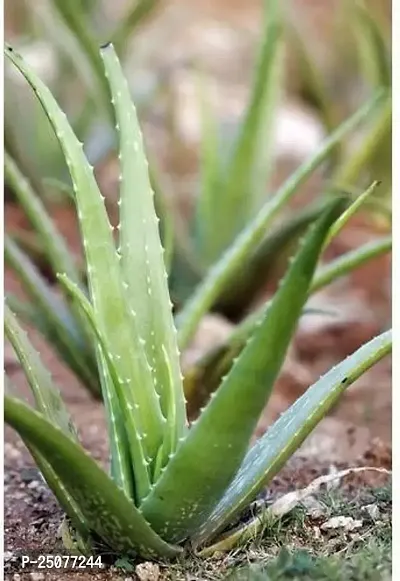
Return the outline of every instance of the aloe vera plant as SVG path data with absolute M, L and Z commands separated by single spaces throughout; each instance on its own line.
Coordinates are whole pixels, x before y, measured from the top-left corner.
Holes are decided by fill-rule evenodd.
M 324 162 L 339 143 L 374 112 L 385 95 L 377 95 L 352 117 L 337 128 L 311 159 L 306 161 L 259 210 L 227 251 L 208 270 L 193 278 L 187 288 L 195 287 L 196 292 L 189 302 L 182 304 L 176 320 L 179 332 L 179 344 L 184 348 L 193 335 L 202 316 L 211 308 L 216 307 L 223 294 L 226 303 L 230 293 L 229 289 L 234 288 L 233 299 L 248 297 L 249 283 L 258 282 L 254 273 L 265 267 L 269 260 L 287 244 L 287 252 L 293 253 L 298 238 L 307 226 L 323 213 L 330 200 L 324 201 L 304 210 L 281 227 L 272 229 L 274 219 L 312 172 Z M 88 337 L 86 322 L 82 318 L 77 303 L 64 288 L 51 288 L 31 259 L 18 242 L 7 238 L 5 258 L 7 263 L 19 277 L 31 302 L 23 303 L 9 296 L 10 305 L 18 315 L 38 328 L 63 360 L 93 394 L 101 395 L 95 352 Z M 14 159 L 6 151 L 5 160 L 5 181 L 13 191 L 35 230 L 42 253 L 55 278 L 58 272 L 65 272 L 87 294 L 85 277 L 70 257 L 65 243 L 53 224 L 35 188 L 28 181 Z M 270 97 L 271 88 L 266 92 L 265 78 L 269 80 L 270 68 L 275 63 L 279 28 L 274 18 L 267 26 L 257 84 L 242 137 L 243 145 L 254 139 L 256 122 L 266 104 L 258 93 L 262 90 Z M 168 248 L 171 229 L 169 212 L 162 209 L 163 198 L 156 189 L 155 203 L 161 222 L 164 245 Z M 342 267 L 334 270 L 334 276 L 325 280 L 327 284 L 345 272 L 369 259 L 370 253 L 360 253 L 360 261 L 354 261 L 351 255 L 342 259 Z M 246 154 L 249 175 L 261 160 L 254 152 L 254 144 Z M 38 79 L 20 59 L 17 64 L 37 91 Z M 188 396 L 193 390 L 192 376 L 199 370 L 189 370 L 185 388 Z M 170 290 L 174 297 L 176 271 L 173 264 L 169 279 Z M 190 271 L 190 256 L 182 266 L 183 270 Z M 205 183 L 211 213 L 211 193 Z M 389 249 L 381 244 L 380 253 Z M 244 148 L 239 139 L 238 151 Z M 271 232 L 265 240 L 265 230 Z M 202 196 L 198 204 L 205 203 Z M 357 200 L 352 207 L 360 206 Z
M 101 48 L 101 55 L 112 96 L 119 135 L 121 172 L 118 237 L 116 244 L 101 194 L 82 147 L 49 90 L 10 47 L 5 53 L 30 82 L 54 129 L 70 169 L 87 267 L 89 290 L 88 297 L 65 270 L 59 273 L 59 280 L 78 307 L 93 346 L 104 400 L 110 446 L 110 470 L 105 472 L 81 446 L 77 432 L 51 378 L 11 309 L 5 307 L 5 332 L 23 366 L 36 403 L 35 410 L 9 391 L 4 400 L 5 421 L 18 432 L 66 514 L 64 539 L 73 539 L 73 549 L 90 555 L 106 550 L 117 556 L 137 556 L 149 558 L 173 558 L 188 550 L 201 550 L 217 538 L 278 471 L 335 402 L 356 379 L 391 350 L 391 331 L 375 338 L 316 382 L 249 451 L 249 442 L 258 419 L 269 398 L 310 289 L 320 254 L 347 205 L 343 199 L 332 201 L 307 232 L 273 300 L 234 365 L 195 422 L 187 422 L 178 347 L 153 196 L 136 113 L 122 69 L 112 45 Z
M 386 96 L 381 105 L 369 119 L 359 145 L 351 150 L 340 146 L 336 147 L 336 153 L 329 182 L 333 189 L 345 189 L 356 194 L 373 179 L 382 180 L 382 186 L 368 202 L 367 206 L 381 221 L 390 227 L 391 218 L 390 201 L 392 185 L 391 170 L 392 115 L 391 76 L 391 54 L 390 31 L 380 13 L 382 7 L 368 5 L 361 0 L 354 1 L 342 0 L 338 9 L 342 11 L 339 27 L 340 34 L 335 35 L 340 41 L 333 53 L 341 55 L 340 63 L 343 69 L 342 60 L 353 54 L 355 61 L 353 67 L 348 74 L 364 87 L 364 92 L 384 88 Z M 304 92 L 319 114 L 328 132 L 340 121 L 337 104 L 337 87 L 333 90 L 328 88 L 327 80 L 315 64 L 309 47 L 306 32 L 288 15 L 287 20 L 288 39 L 294 46 Z M 345 53 L 341 48 L 345 43 Z
M 229 249 L 236 237 L 257 215 L 266 200 L 273 200 L 277 194 L 270 187 L 270 177 L 273 154 L 271 146 L 278 103 L 282 90 L 284 70 L 283 54 L 284 46 L 294 40 L 300 66 L 308 91 L 316 105 L 329 135 L 340 124 L 332 97 L 328 93 L 303 40 L 294 27 L 287 27 L 286 7 L 276 0 L 265 0 L 264 5 L 265 20 L 249 99 L 235 135 L 229 142 L 220 137 L 220 129 L 209 108 L 201 90 L 202 136 L 200 151 L 199 184 L 192 215 L 186 225 L 180 225 L 179 210 L 176 210 L 176 235 L 170 277 L 170 288 L 174 301 L 182 307 L 219 258 Z M 288 201 L 280 207 L 280 211 L 265 229 L 263 237 L 236 275 L 234 288 L 227 284 L 215 302 L 214 308 L 235 321 L 240 320 L 261 287 L 286 260 L 311 222 L 329 201 L 326 194 L 341 189 L 358 195 L 375 179 L 385 180 L 378 194 L 390 187 L 385 172 L 376 165 L 370 166 L 373 159 L 390 160 L 390 155 L 386 157 L 388 132 L 391 124 L 391 98 L 388 83 L 378 82 L 372 87 L 381 89 L 384 95 L 381 102 L 365 121 L 368 131 L 368 144 L 363 142 L 354 153 L 349 154 L 341 141 L 337 141 L 326 158 L 330 168 L 317 203 L 309 205 L 301 212 L 290 212 Z M 352 10 L 352 19 L 361 20 L 361 8 Z M 377 39 L 374 55 L 379 51 L 378 42 L 381 38 L 375 30 Z M 373 198 L 369 197 L 368 204 L 372 206 Z M 378 154 L 384 142 L 385 150 Z M 362 14 L 367 19 L 368 13 L 364 10 Z

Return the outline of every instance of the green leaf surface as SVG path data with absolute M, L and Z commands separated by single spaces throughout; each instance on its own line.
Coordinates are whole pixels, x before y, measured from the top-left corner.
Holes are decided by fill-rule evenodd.
M 392 240 L 390 236 L 386 236 L 363 245 L 342 255 L 328 263 L 320 266 L 315 274 L 310 290 L 310 295 L 325 287 L 339 278 L 347 275 L 360 266 L 379 256 L 381 256 L 389 252 L 392 246 Z M 218 348 L 223 352 L 228 349 L 238 353 L 241 349 L 256 327 L 258 322 L 264 317 L 267 310 L 271 304 L 271 300 L 262 305 L 245 318 L 240 324 L 236 326 L 225 344 Z M 228 356 L 226 364 L 231 360 Z
M 269 310 L 233 367 L 200 416 L 192 425 L 188 435 L 172 458 L 151 492 L 142 505 L 143 513 L 156 531 L 165 538 L 173 542 L 181 541 L 192 534 L 200 524 L 204 523 L 239 468 L 248 447 L 251 436 L 260 415 L 270 395 L 301 313 L 327 231 L 343 208 L 343 199 L 333 203 L 311 229 L 273 300 Z
M 206 522 L 194 536 L 194 545 L 199 546 L 215 536 L 219 531 L 230 523 L 234 517 L 252 501 L 258 493 L 278 472 L 347 388 L 380 359 L 390 353 L 392 346 L 392 331 L 387 331 L 364 345 L 348 358 L 329 371 L 289 408 L 257 442 L 247 454 L 240 469 L 220 502 Z
M 135 506 L 91 457 L 77 444 L 49 422 L 41 415 L 20 401 L 6 396 L 4 403 L 5 421 L 15 429 L 25 441 L 43 456 L 81 511 L 92 531 L 99 535 L 103 542 L 117 553 L 138 553 L 142 556 L 152 558 L 156 556 L 173 557 L 179 554 L 179 549 L 166 543 L 153 531 Z
M 168 284 L 159 232 L 159 223 L 154 206 L 154 192 L 151 185 L 143 141 L 134 106 L 131 100 L 129 89 L 115 51 L 111 45 L 101 51 L 110 85 L 117 118 L 120 141 L 120 163 L 121 167 L 120 198 L 119 252 L 122 276 L 130 297 L 130 308 L 136 312 L 136 321 L 141 334 L 141 339 L 147 360 L 151 366 L 153 383 L 160 398 L 163 414 L 166 419 L 171 408 L 169 398 L 173 396 L 173 411 L 175 423 L 168 422 L 168 429 L 174 429 L 173 440 L 176 444 L 185 431 L 186 416 L 176 334 L 169 295 Z M 169 363 L 170 373 L 166 373 L 164 351 Z
M 59 392 L 54 383 L 47 369 L 43 364 L 39 355 L 33 347 L 26 333 L 19 324 L 15 316 L 6 303 L 4 310 L 4 319 L 5 335 L 10 342 L 18 357 L 22 366 L 29 384 L 32 390 L 38 410 L 51 422 L 67 434 L 77 439 L 77 433 L 70 416 L 64 405 Z
M 143 438 L 143 445 L 151 459 L 155 456 L 162 442 L 163 430 L 165 423 L 157 396 L 153 386 L 151 369 L 145 355 L 135 319 L 136 314 L 129 309 L 126 284 L 121 277 L 120 258 L 115 249 L 111 226 L 105 208 L 104 199 L 99 190 L 91 167 L 84 154 L 82 145 L 74 134 L 65 115 L 48 89 L 33 71 L 14 50 L 7 46 L 5 54 L 23 74 L 35 92 L 51 123 L 61 146 L 71 173 L 87 266 L 90 294 L 96 318 L 96 322 L 107 342 L 107 348 L 128 394 Z
M 34 306 L 35 313 L 42 318 L 40 328 L 51 328 L 51 332 L 56 338 L 56 346 L 58 346 L 59 352 L 63 352 L 63 358 L 69 361 L 72 369 L 94 392 L 98 382 L 97 377 L 90 362 L 91 354 L 82 330 L 77 324 L 70 309 L 61 296 L 57 295 L 47 283 L 31 261 L 7 235 L 4 240 L 4 250 L 5 262 L 11 267 L 22 283 Z
M 337 237 L 349 221 L 361 208 L 369 199 L 376 190 L 380 182 L 374 181 L 369 188 L 368 188 L 355 199 L 332 226 L 325 242 L 325 247 L 327 247 L 333 239 Z
M 336 124 L 337 126 L 335 104 L 328 92 L 323 73 L 317 65 L 315 57 L 311 53 L 308 43 L 309 25 L 306 29 L 302 30 L 300 24 L 296 19 L 296 12 L 294 9 L 293 16 L 287 15 L 287 20 L 286 24 L 288 35 L 288 39 L 296 59 L 297 69 L 301 83 L 301 96 L 314 107 L 316 108 L 328 133 L 334 130 Z M 341 157 L 340 156 L 340 151 L 335 152 Z
M 193 335 L 202 316 L 215 302 L 234 276 L 257 247 L 265 235 L 266 230 L 278 213 L 293 196 L 314 170 L 323 163 L 337 144 L 348 135 L 363 121 L 371 116 L 382 101 L 386 91 L 380 91 L 352 116 L 332 133 L 313 156 L 298 168 L 278 190 L 271 199 L 267 201 L 250 224 L 243 231 L 237 238 L 230 248 L 210 270 L 176 319 L 178 330 L 179 343 L 181 348 L 186 347 Z
M 216 310 L 235 320 L 248 310 L 249 306 L 266 285 L 269 280 L 277 280 L 286 270 L 287 264 L 295 249 L 299 240 L 311 223 L 323 213 L 330 201 L 326 200 L 311 205 L 295 214 L 290 214 L 282 219 L 281 223 L 275 227 L 271 228 L 271 232 L 267 235 L 252 256 L 246 261 L 241 270 L 236 276 L 234 285 L 230 285 L 224 290 L 216 304 Z
M 269 176 L 273 160 L 271 145 L 278 96 L 281 83 L 282 63 L 282 26 L 278 0 L 264 0 L 264 16 L 265 22 L 260 53 L 250 98 L 231 158 L 223 176 L 215 183 L 216 173 L 207 186 L 213 190 L 204 189 L 198 203 L 202 206 L 199 244 L 201 253 L 209 265 L 216 260 L 259 209 L 266 193 Z M 203 194 L 206 199 L 204 204 L 202 198 Z M 211 163 L 209 155 L 206 162 Z
M 111 466 L 113 478 L 128 496 L 140 498 L 147 492 L 150 484 L 147 466 L 140 441 L 141 437 L 136 425 L 132 409 L 123 384 L 119 379 L 118 373 L 107 349 L 106 342 L 96 324 L 93 307 L 79 288 L 65 276 L 60 276 L 59 280 L 68 293 L 76 300 L 91 330 L 94 341 L 97 345 L 98 357 L 103 359 L 102 370 L 103 368 L 102 386 L 103 400 L 105 405 L 111 453 Z M 132 489 L 132 461 L 135 480 L 136 490 Z
M 5 181 L 14 192 L 19 202 L 38 235 L 49 262 L 56 273 L 66 273 L 68 277 L 77 282 L 81 279 L 79 275 L 67 246 L 65 242 L 45 208 L 39 197 L 21 171 L 17 164 L 5 150 L 4 157 L 4 165 Z

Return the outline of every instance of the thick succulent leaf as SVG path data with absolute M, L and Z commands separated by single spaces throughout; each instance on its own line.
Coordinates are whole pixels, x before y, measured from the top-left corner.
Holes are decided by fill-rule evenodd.
M 51 321 L 45 318 L 42 311 L 36 303 L 23 301 L 14 295 L 10 294 L 6 298 L 7 303 L 12 311 L 17 317 L 21 321 L 35 328 L 43 336 L 59 357 L 76 375 L 90 392 L 97 398 L 101 395 L 96 360 L 93 352 L 85 350 L 85 371 L 84 375 L 80 375 L 80 369 L 76 365 L 75 360 L 65 348 L 64 344 L 57 333 L 57 328 L 55 328 Z
M 199 192 L 196 198 L 192 227 L 194 234 L 194 245 L 203 265 L 209 262 L 215 251 L 214 247 L 216 238 L 214 226 L 215 226 L 216 211 L 219 205 L 216 192 L 220 192 L 222 166 L 220 157 L 222 146 L 219 140 L 217 116 L 212 112 L 208 97 L 205 90 L 205 81 L 201 76 L 198 81 L 199 87 L 199 95 L 201 127 L 201 135 L 199 169 Z
M 248 337 L 246 331 L 242 335 L 235 330 L 240 327 L 235 327 L 230 336 L 224 341 L 211 349 L 199 358 L 196 362 L 186 369 L 184 369 L 184 387 L 187 404 L 188 418 L 195 418 L 210 396 L 219 386 L 223 378 L 229 371 L 245 345 Z M 320 316 L 333 317 L 337 314 L 335 310 L 309 307 L 305 307 L 302 312 L 302 316 L 309 316 L 316 315 Z
M 225 314 L 228 318 L 233 317 L 235 320 L 243 314 L 266 284 L 266 280 L 276 280 L 285 272 L 288 261 L 293 254 L 299 240 L 313 221 L 320 216 L 329 203 L 328 199 L 322 203 L 313 204 L 294 215 L 283 218 L 282 223 L 273 228 L 254 253 L 245 263 L 235 279 L 235 284 L 227 287 L 216 303 L 216 310 Z
M 25 441 L 47 461 L 81 511 L 92 531 L 99 535 L 105 545 L 118 553 L 135 553 L 147 558 L 176 556 L 180 550 L 163 541 L 150 527 L 136 507 L 87 453 L 70 438 L 39 414 L 20 401 L 6 396 L 4 403 L 5 421 L 15 429 Z
M 71 520 L 72 525 L 76 531 L 80 534 L 81 541 L 85 543 L 86 552 L 90 553 L 90 544 L 89 540 L 90 534 L 90 527 L 78 505 L 64 484 L 45 457 L 40 454 L 29 442 L 24 440 L 24 442 L 33 458 L 47 484 L 57 499 L 61 507 Z
M 120 137 L 120 159 L 121 169 L 120 192 L 120 248 L 122 276 L 129 292 L 131 310 L 136 310 L 136 320 L 140 329 L 143 348 L 152 370 L 153 383 L 161 399 L 161 405 L 164 416 L 168 418 L 170 406 L 169 396 L 173 393 L 175 424 L 167 423 L 170 430 L 173 426 L 175 447 L 178 440 L 184 433 L 186 417 L 176 332 L 174 324 L 161 243 L 158 222 L 154 206 L 154 193 L 151 186 L 142 137 L 130 92 L 115 51 L 111 45 L 101 50 L 112 93 Z M 166 373 L 164 361 L 164 350 L 167 356 L 171 373 Z
M 5 334 L 16 352 L 31 388 L 38 409 L 51 423 L 55 425 L 67 435 L 77 441 L 77 433 L 70 416 L 62 401 L 60 394 L 48 371 L 44 366 L 38 354 L 31 344 L 24 330 L 20 327 L 16 318 L 6 304 L 4 314 Z M 64 486 L 45 459 L 35 449 L 25 442 L 41 473 L 63 508 L 67 514 L 69 514 L 74 526 L 83 536 L 87 537 L 89 533 L 84 517 Z M 6 394 L 18 398 L 17 391 L 5 375 Z
M 252 501 L 258 493 L 277 473 L 347 388 L 367 370 L 391 351 L 392 343 L 392 332 L 388 331 L 369 342 L 337 366 L 333 368 L 312 386 L 293 404 L 257 442 L 246 455 L 241 467 L 221 501 L 206 522 L 194 536 L 195 545 L 199 546 L 211 538 L 232 521 L 233 517 Z
M 376 181 L 355 199 L 332 226 L 325 242 L 325 247 L 327 247 L 333 239 L 337 237 L 349 221 L 361 208 L 369 199 L 376 190 L 379 184 L 380 183 Z
M 93 169 L 88 163 L 84 154 L 82 145 L 75 136 L 64 114 L 48 89 L 16 52 L 7 46 L 6 55 L 23 74 L 33 88 L 49 119 L 57 136 L 69 167 L 73 183 L 86 260 L 90 292 L 96 318 L 96 322 L 106 341 L 108 350 L 131 402 L 143 439 L 143 445 L 148 455 L 153 459 L 161 445 L 165 420 L 162 414 L 157 394 L 153 387 L 151 370 L 145 355 L 135 319 L 137 313 L 130 311 L 127 299 L 127 292 L 121 279 L 120 258 L 115 249 L 111 228 L 104 203 L 104 199 L 99 190 L 93 173 Z
M 90 365 L 91 353 L 81 328 L 77 325 L 69 307 L 60 296 L 56 295 L 30 260 L 28 256 L 24 254 L 12 240 L 6 236 L 4 242 L 4 251 L 5 261 L 18 276 L 34 304 L 35 312 L 42 317 L 41 327 L 47 326 L 57 338 L 57 344 L 63 352 L 63 358 L 68 360 L 74 373 L 79 377 L 95 392 L 98 381 L 92 365 Z
M 380 238 L 342 255 L 328 263 L 320 266 L 315 274 L 313 281 L 310 288 L 310 295 L 318 291 L 341 277 L 345 276 L 360 266 L 379 256 L 382 256 L 390 251 L 392 246 L 392 238 L 389 236 Z M 232 358 L 238 355 L 248 339 L 254 331 L 258 323 L 264 317 L 267 310 L 271 304 L 270 300 L 249 315 L 238 325 L 235 328 L 225 343 L 219 346 L 217 351 L 214 355 L 210 353 L 211 358 L 216 358 L 214 372 L 220 375 L 225 374 L 232 364 Z M 208 365 L 208 354 L 204 359 L 206 365 Z M 219 369 L 216 367 L 217 360 Z M 202 366 L 201 361 L 198 365 Z
M 17 164 L 7 152 L 4 152 L 4 170 L 6 183 L 11 187 L 23 209 L 38 235 L 48 260 L 55 272 L 66 273 L 68 277 L 77 282 L 81 280 L 73 260 L 64 240 L 54 224 L 39 197 L 21 171 Z
M 269 397 L 276 378 L 279 372 L 307 296 L 309 287 L 327 231 L 342 209 L 343 201 L 333 203 L 311 230 L 281 284 L 266 315 L 231 370 L 199 418 L 192 425 L 188 435 L 176 452 L 142 506 L 143 513 L 157 532 L 165 538 L 173 542 L 180 541 L 192 534 L 199 524 L 204 523 L 213 508 L 219 500 L 241 464 L 257 421 Z
M 160 231 L 161 243 L 164 249 L 164 262 L 167 273 L 169 273 L 171 268 L 172 258 L 174 250 L 174 227 L 172 213 L 169 201 L 167 199 L 161 183 L 161 179 L 155 160 L 151 160 L 149 167 L 150 181 L 154 190 L 154 205 L 156 214 L 160 221 Z
M 136 425 L 132 407 L 123 384 L 119 379 L 118 373 L 107 349 L 106 343 L 96 323 L 93 307 L 79 288 L 64 275 L 58 278 L 66 290 L 78 303 L 91 331 L 97 345 L 98 357 L 103 359 L 102 368 L 104 372 L 102 383 L 103 400 L 105 404 L 111 453 L 111 465 L 113 478 L 129 497 L 135 495 L 138 500 L 148 491 L 150 484 L 148 471 L 141 444 L 141 435 Z M 135 492 L 132 488 L 132 470 L 135 478 Z
M 29 384 L 32 390 L 38 410 L 51 422 L 56 425 L 63 431 L 70 436 L 77 438 L 77 433 L 70 416 L 63 403 L 59 391 L 56 387 L 47 369 L 43 364 L 39 355 L 33 347 L 26 333 L 19 324 L 15 316 L 6 304 L 4 308 L 4 319 L 5 335 L 10 342 L 18 357 L 22 366 Z
M 242 266 L 257 247 L 265 235 L 265 231 L 278 213 L 286 204 L 315 169 L 323 163 L 337 144 L 350 133 L 364 120 L 370 117 L 382 100 L 385 92 L 378 92 L 374 97 L 349 119 L 336 129 L 315 154 L 295 171 L 291 176 L 265 204 L 254 219 L 237 238 L 230 248 L 210 270 L 176 319 L 179 333 L 178 337 L 181 348 L 185 347 L 191 339 L 202 316 L 215 302 L 235 274 L 241 270 Z
M 200 251 L 209 265 L 216 260 L 259 209 L 265 196 L 269 175 L 273 160 L 271 149 L 277 99 L 281 82 L 282 64 L 282 50 L 281 19 L 279 13 L 279 2 L 275 0 L 265 0 L 264 18 L 265 23 L 261 48 L 250 99 L 231 158 L 222 178 L 214 185 L 212 197 L 214 202 L 207 204 L 207 214 L 202 213 L 201 219 L 199 243 Z M 207 198 L 211 199 L 211 193 L 206 191 Z

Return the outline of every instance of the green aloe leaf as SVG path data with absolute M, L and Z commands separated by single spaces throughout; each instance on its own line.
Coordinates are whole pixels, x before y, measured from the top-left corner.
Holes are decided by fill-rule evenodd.
M 100 388 L 96 362 L 93 352 L 88 349 L 89 345 L 86 345 L 85 354 L 85 367 L 83 376 L 80 374 L 81 368 L 76 366 L 75 358 L 65 348 L 64 342 L 60 338 L 57 327 L 52 322 L 52 320 L 45 317 L 41 308 L 35 303 L 21 300 L 14 295 L 10 294 L 5 297 L 10 308 L 20 320 L 38 330 L 55 351 L 59 357 L 76 375 L 84 384 L 93 395 L 94 397 L 98 398 L 100 394 Z
M 345 390 L 374 364 L 389 353 L 392 347 L 392 332 L 387 331 L 369 342 L 337 366 L 333 368 L 312 386 L 289 408 L 257 442 L 246 455 L 241 467 L 221 501 L 206 522 L 194 536 L 195 545 L 199 546 L 215 536 L 217 532 L 229 524 L 236 514 L 240 512 L 277 473 L 334 404 Z
M 4 154 L 4 163 L 5 181 L 13 191 L 27 216 L 34 228 L 45 251 L 48 260 L 55 272 L 65 273 L 77 283 L 80 279 L 79 275 L 67 246 L 64 240 L 58 231 L 36 192 L 34 190 L 19 168 L 17 164 L 6 151 Z
M 222 378 L 232 366 L 235 359 L 240 353 L 259 322 L 272 302 L 269 301 L 250 315 L 234 329 L 230 336 L 220 345 L 208 352 L 191 368 L 185 371 L 185 394 L 188 400 L 188 406 L 189 416 L 197 411 L 199 401 L 204 401 L 218 386 Z M 378 257 L 390 252 L 392 245 L 392 237 L 382 237 L 382 238 L 364 245 L 339 257 L 318 269 L 311 287 L 310 294 L 317 292 L 341 277 L 345 276 L 359 267 Z M 313 312 L 313 308 L 305 308 L 304 314 Z M 332 315 L 332 312 L 322 312 L 317 309 L 318 314 Z
M 265 0 L 265 23 L 261 48 L 250 100 L 229 164 L 219 182 L 214 185 L 212 194 L 207 189 L 202 193 L 209 202 L 204 205 L 200 197 L 199 205 L 204 207 L 201 216 L 201 228 L 198 244 L 207 264 L 214 262 L 227 247 L 248 221 L 259 209 L 266 192 L 267 184 L 273 160 L 271 144 L 274 116 L 281 83 L 282 63 L 282 27 L 278 0 Z
M 390 251 L 392 246 L 392 237 L 386 236 L 373 241 L 342 255 L 328 263 L 320 266 L 315 274 L 310 290 L 310 295 L 325 287 L 341 277 L 345 276 L 360 266 L 379 256 L 383 255 Z M 259 321 L 264 317 L 267 310 L 271 304 L 270 300 L 249 315 L 235 328 L 230 336 L 224 344 L 219 346 L 216 351 L 211 357 L 219 361 L 219 374 L 223 374 L 227 372 L 232 363 L 232 359 L 239 354 L 246 342 L 254 331 Z M 205 358 L 206 366 L 209 355 L 206 354 Z M 202 366 L 201 361 L 197 365 Z
M 91 530 L 99 536 L 105 544 L 118 553 L 138 553 L 149 558 L 159 555 L 166 557 L 173 557 L 179 554 L 179 549 L 166 543 L 152 530 L 136 507 L 87 453 L 70 438 L 35 411 L 17 399 L 6 396 L 4 402 L 5 421 L 15 429 L 49 464 L 83 514 Z
M 257 421 L 270 395 L 301 313 L 327 231 L 343 207 L 343 199 L 333 203 L 310 231 L 284 279 L 265 317 L 229 373 L 199 418 L 192 426 L 188 434 L 142 505 L 143 513 L 156 531 L 165 538 L 173 542 L 180 541 L 193 533 L 200 524 L 205 522 L 212 509 L 220 499 L 241 464 Z
M 332 227 L 327 238 L 325 243 L 325 247 L 327 247 L 333 239 L 337 237 L 349 221 L 364 204 L 368 201 L 371 196 L 376 190 L 379 184 L 380 183 L 376 181 L 354 200 L 347 209 L 338 219 Z
M 151 185 L 141 132 L 126 80 L 113 47 L 110 45 L 101 51 L 112 93 L 120 138 L 120 162 L 121 166 L 120 199 L 119 251 L 121 258 L 120 263 L 123 280 L 129 289 L 131 310 L 136 309 L 136 321 L 140 329 L 144 352 L 151 367 L 154 386 L 161 399 L 161 406 L 164 417 L 168 418 L 169 409 L 173 409 L 175 423 L 168 422 L 169 428 L 175 430 L 172 438 L 174 450 L 180 437 L 184 434 L 186 417 L 176 333 L 173 318 L 159 229 L 159 220 L 156 215 L 154 205 L 154 192 Z M 169 363 L 171 373 L 166 373 L 164 351 Z M 170 397 L 174 399 L 171 407 Z
M 70 436 L 77 438 L 77 433 L 70 416 L 63 403 L 59 392 L 55 387 L 50 374 L 43 364 L 38 354 L 33 347 L 30 342 L 25 331 L 20 326 L 15 316 L 6 304 L 4 310 L 4 319 L 5 335 L 10 342 L 20 361 L 34 396 L 37 408 L 44 415 L 54 424 Z
M 153 158 L 149 166 L 150 179 L 154 192 L 154 204 L 157 217 L 160 219 L 160 231 L 161 243 L 164 249 L 164 262 L 166 271 L 169 275 L 171 268 L 172 259 L 174 251 L 174 226 L 171 205 L 165 194 L 161 181 L 159 170 L 156 166 L 156 162 Z
M 60 275 L 59 279 L 64 288 L 77 302 L 97 344 L 98 357 L 103 359 L 102 393 L 106 411 L 111 452 L 111 465 L 113 478 L 122 489 L 130 496 L 140 498 L 146 494 L 150 485 L 150 480 L 147 468 L 147 462 L 144 457 L 142 448 L 140 444 L 141 436 L 136 425 L 132 407 L 123 384 L 119 377 L 116 367 L 107 349 L 106 341 L 97 327 L 93 307 L 78 286 L 71 281 L 66 276 Z M 136 490 L 132 489 L 132 476 L 131 461 L 134 466 L 134 471 Z
M 219 189 L 222 170 L 220 159 L 221 144 L 219 140 L 218 129 L 218 123 L 215 113 L 213 114 L 205 88 L 205 80 L 201 74 L 198 79 L 201 128 L 201 136 L 199 169 L 200 173 L 199 177 L 200 183 L 196 201 L 192 227 L 194 231 L 194 239 L 193 243 L 203 264 L 207 264 L 214 251 L 215 239 L 214 227 L 218 205 L 216 193 Z
M 17 53 L 8 46 L 5 51 L 6 55 L 25 77 L 35 92 L 53 127 L 62 149 L 71 173 L 86 260 L 90 294 L 99 329 L 107 341 L 107 347 L 129 399 L 141 431 L 142 444 L 150 460 L 155 457 L 162 443 L 163 432 L 166 421 L 162 414 L 157 394 L 153 386 L 151 370 L 143 349 L 143 341 L 139 335 L 135 311 L 131 311 L 127 298 L 130 290 L 121 276 L 120 257 L 115 248 L 112 231 L 104 204 L 105 200 L 100 192 L 91 167 L 84 154 L 82 145 L 73 132 L 64 113 L 63 113 L 49 90 Z
M 17 275 L 34 304 L 35 312 L 42 317 L 41 328 L 51 328 L 51 334 L 57 337 L 55 346 L 63 353 L 63 358 L 69 361 L 74 373 L 84 381 L 95 394 L 98 390 L 98 380 L 93 368 L 93 361 L 81 328 L 77 325 L 70 309 L 61 296 L 56 295 L 30 260 L 7 235 L 4 241 L 4 251 L 5 261 Z
M 193 336 L 198 323 L 203 315 L 216 301 L 234 275 L 239 272 L 243 265 L 265 236 L 265 232 L 277 214 L 293 196 L 314 170 L 322 164 L 340 141 L 349 134 L 363 121 L 367 119 L 373 114 L 385 95 L 385 91 L 379 91 L 373 98 L 338 128 L 330 136 L 313 156 L 298 168 L 291 176 L 265 204 L 252 221 L 235 240 L 230 248 L 210 270 L 176 319 L 180 348 L 185 347 Z
M 216 303 L 216 309 L 229 317 L 231 316 L 235 318 L 243 314 L 269 279 L 276 280 L 280 273 L 285 272 L 287 264 L 299 240 L 313 221 L 320 216 L 329 204 L 331 200 L 325 200 L 312 205 L 297 213 L 282 219 L 282 223 L 273 228 L 259 246 L 253 255 L 249 258 L 235 278 L 235 284 L 226 288 Z
M 14 349 L 19 359 L 33 394 L 37 408 L 51 423 L 59 428 L 62 432 L 76 441 L 78 440 L 77 431 L 56 387 L 48 371 L 43 364 L 40 357 L 31 344 L 25 332 L 20 326 L 15 316 L 6 304 L 4 311 L 4 317 L 5 335 Z M 78 507 L 46 460 L 29 442 L 24 441 L 28 448 L 47 483 L 59 501 L 62 507 L 69 515 L 74 525 L 83 536 L 88 536 L 89 532 L 86 522 Z

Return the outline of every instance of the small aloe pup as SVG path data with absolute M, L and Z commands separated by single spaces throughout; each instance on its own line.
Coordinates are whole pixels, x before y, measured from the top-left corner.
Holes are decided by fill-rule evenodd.
M 5 421 L 19 433 L 67 516 L 64 539 L 74 539 L 74 548 L 85 553 L 111 552 L 117 556 L 138 556 L 148 558 L 173 558 L 185 551 L 204 549 L 232 524 L 235 517 L 256 497 L 350 384 L 392 349 L 390 330 L 371 341 L 312 386 L 249 451 L 250 438 L 270 395 L 309 291 L 318 260 L 330 229 L 343 211 L 343 199 L 332 203 L 310 229 L 270 305 L 240 355 L 197 420 L 189 426 L 187 422 L 176 337 L 158 227 L 140 131 L 128 87 L 112 45 L 100 50 L 112 96 L 120 139 L 120 161 L 121 167 L 119 236 L 116 246 L 102 197 L 81 145 L 48 89 L 26 69 L 19 56 L 9 48 L 5 52 L 32 85 L 56 133 L 71 172 L 88 273 L 89 299 L 64 272 L 58 275 L 79 310 L 95 348 L 108 426 L 111 462 L 108 474 L 82 449 L 76 431 L 50 377 L 10 309 L 5 307 L 5 334 L 18 355 L 35 398 L 36 411 L 10 392 L 4 395 Z

